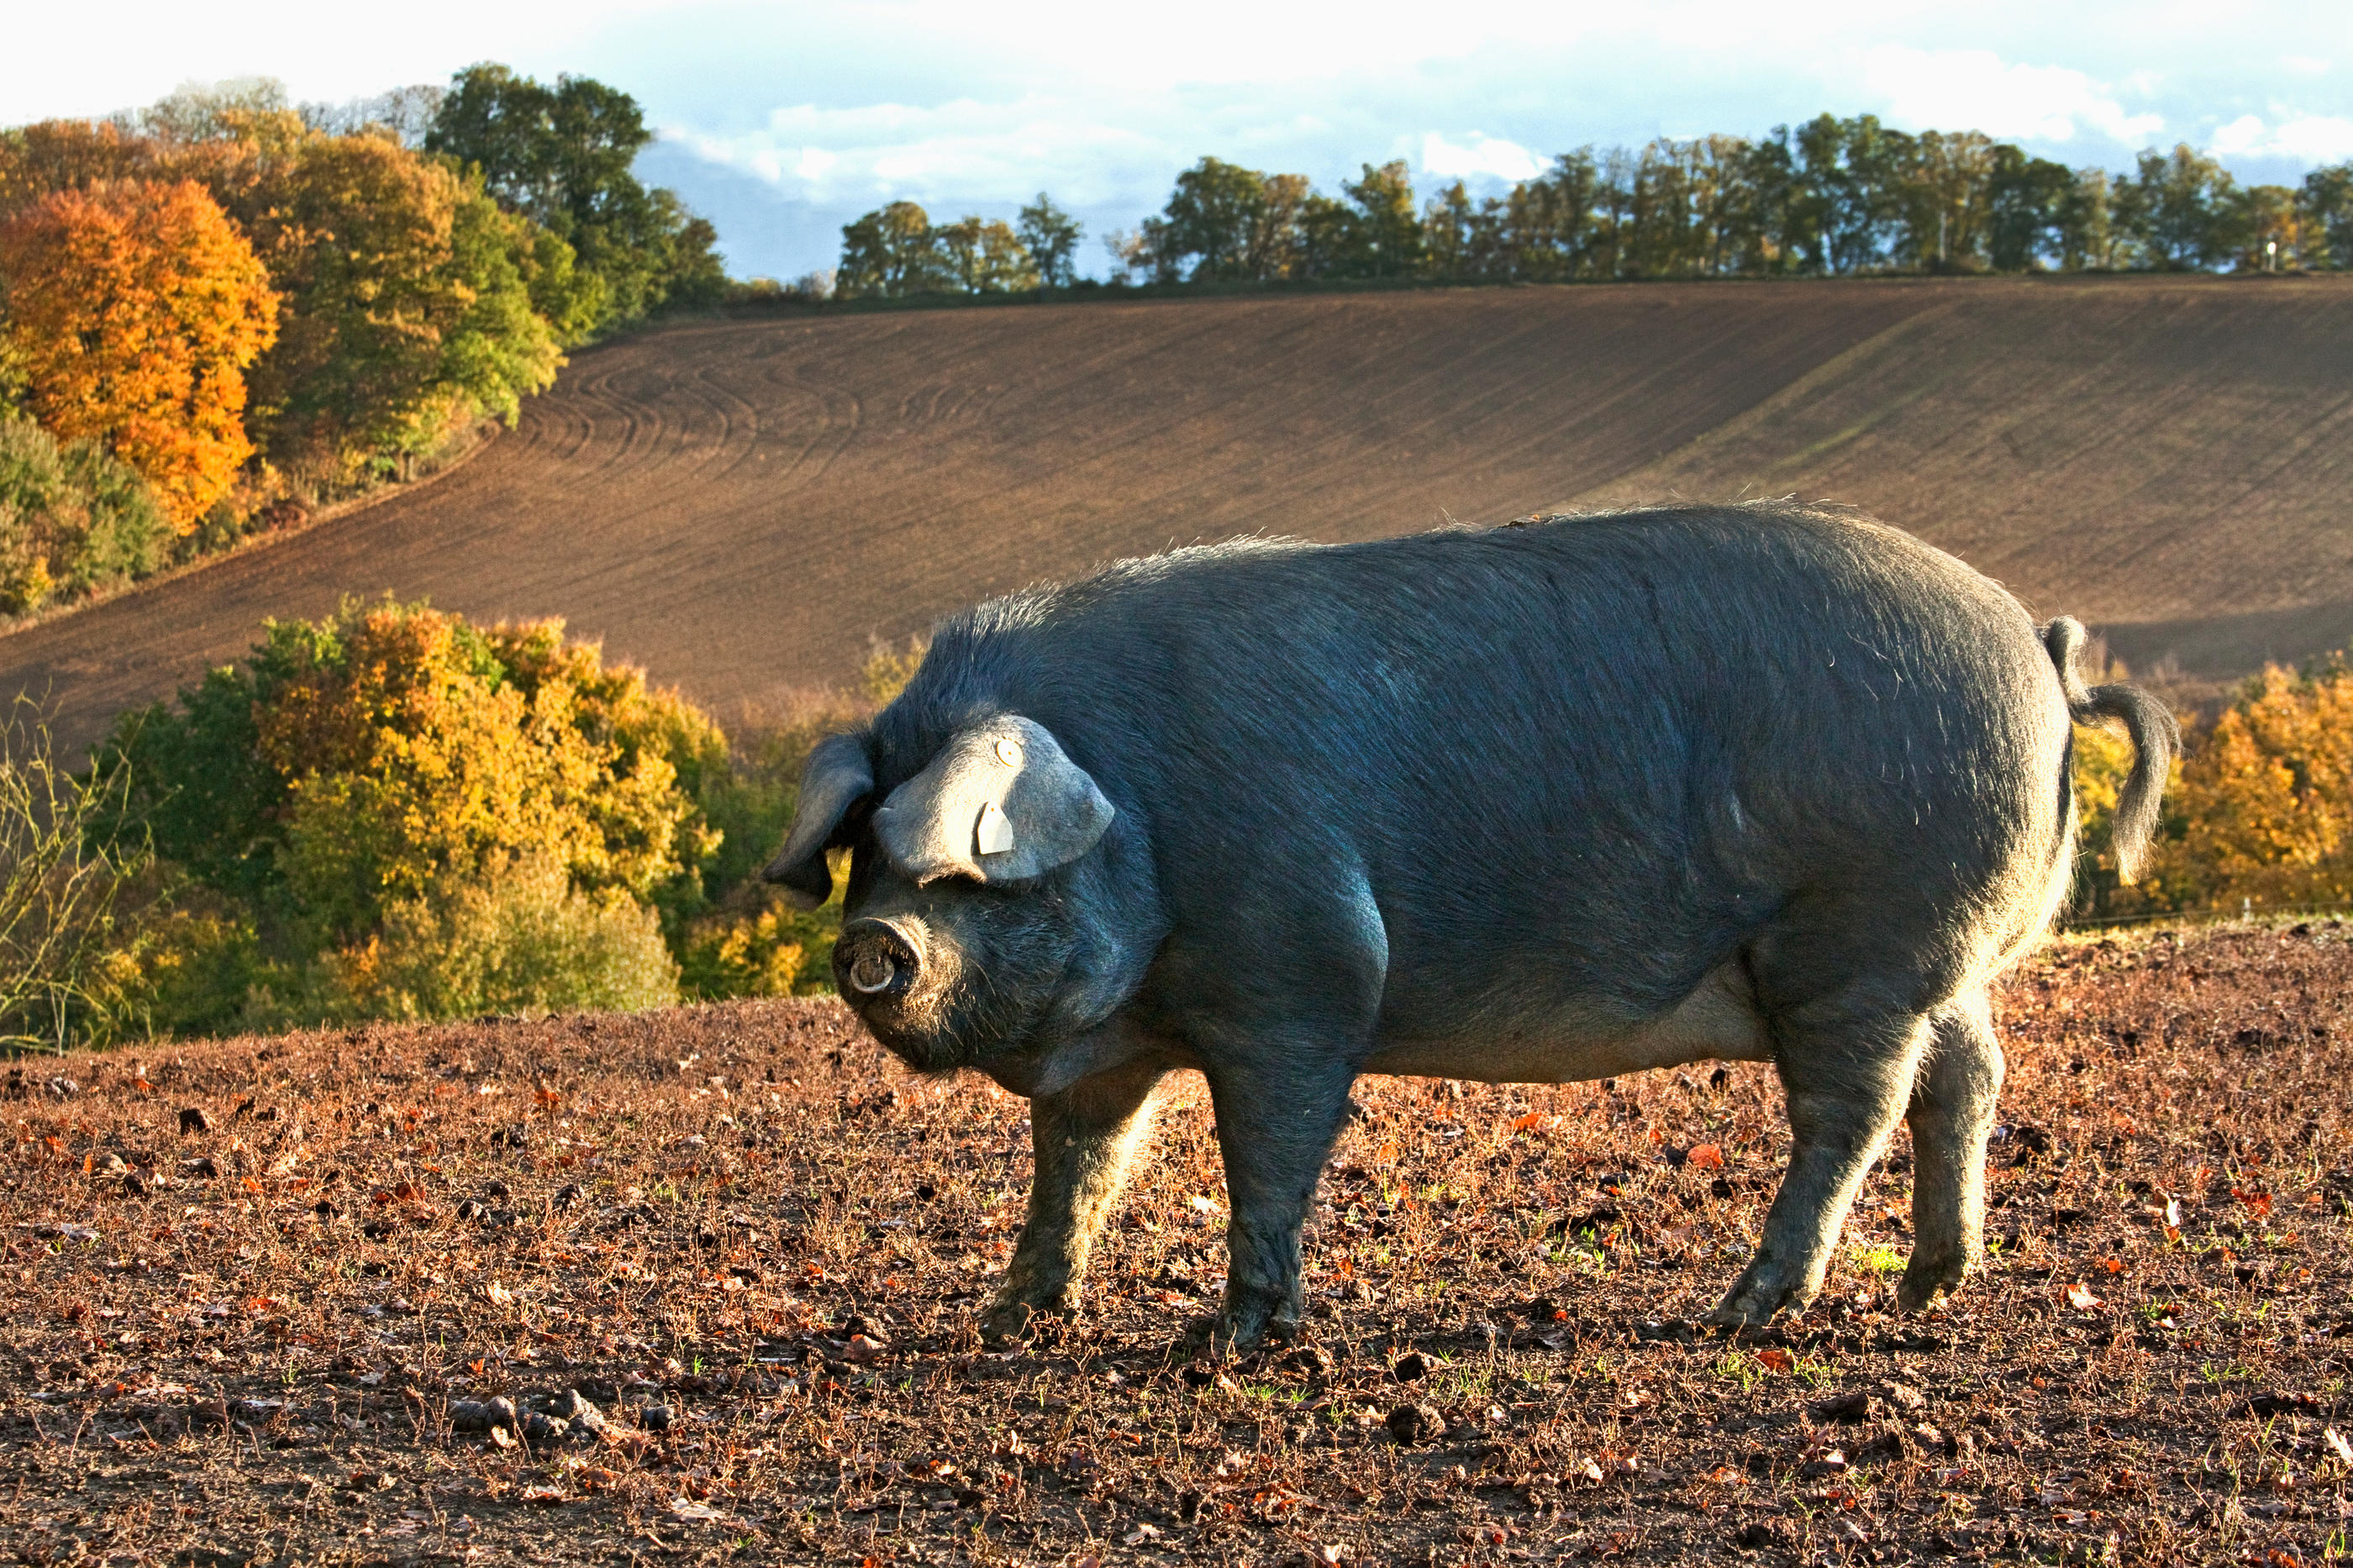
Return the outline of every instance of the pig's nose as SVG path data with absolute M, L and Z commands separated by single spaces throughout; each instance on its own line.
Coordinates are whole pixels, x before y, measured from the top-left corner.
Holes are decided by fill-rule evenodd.
M 863 918 L 845 924 L 835 948 L 834 962 L 837 975 L 846 989 L 861 997 L 877 997 L 903 991 L 913 982 L 921 964 L 913 945 L 888 921 Z

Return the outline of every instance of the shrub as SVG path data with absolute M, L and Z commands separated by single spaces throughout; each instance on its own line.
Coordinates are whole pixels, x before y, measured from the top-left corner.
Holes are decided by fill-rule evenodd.
M 177 907 L 168 899 L 158 895 L 128 928 L 124 939 L 110 956 L 109 988 L 122 1035 L 211 1035 L 270 1028 L 283 1022 L 285 1010 L 275 1004 L 276 993 L 288 989 L 287 976 L 264 952 L 252 921 L 233 909 L 217 907 L 198 895 Z
M 142 837 L 118 826 L 126 777 L 118 766 L 78 777 L 60 765 L 37 710 L 22 700 L 0 727 L 0 1047 L 63 1048 L 75 1040 L 104 1039 L 115 1032 L 118 967 L 110 962 L 120 896 L 148 861 Z
M 817 911 L 796 910 L 776 890 L 757 882 L 757 873 L 777 849 L 794 812 L 801 771 L 813 746 L 827 735 L 861 723 L 902 691 L 922 663 L 926 643 L 917 637 L 902 645 L 876 642 L 852 691 L 832 693 L 805 704 L 788 719 L 753 730 L 749 740 L 708 771 L 701 797 L 706 819 L 724 835 L 705 872 L 706 899 L 717 910 L 681 923 L 678 941 L 684 990 L 697 997 L 825 994 L 832 990 L 830 959 L 848 868 L 838 864 L 834 897 Z
M 155 1028 L 175 1030 L 269 1026 L 385 1011 L 399 1016 L 438 1016 L 529 1007 L 637 1005 L 676 997 L 676 971 L 660 947 L 660 905 L 684 918 L 705 902 L 700 872 L 723 842 L 696 804 L 724 768 L 724 736 L 676 694 L 649 689 L 638 670 L 606 667 L 596 646 L 565 641 L 559 622 L 482 627 L 421 605 L 350 605 L 321 622 L 270 622 L 246 661 L 118 724 L 101 765 L 131 769 L 114 817 L 142 825 L 186 887 L 125 952 L 132 992 Z M 550 945 L 577 940 L 582 951 L 567 958 Z
M 30 420 L 0 415 L 0 611 L 22 615 L 54 598 L 73 596 L 154 570 L 170 532 L 153 494 L 137 474 L 93 440 L 60 442 Z
M 311 947 L 363 939 L 392 902 L 422 895 L 445 875 L 475 873 L 493 856 L 552 855 L 582 889 L 617 889 L 639 900 L 687 881 L 718 846 L 689 791 L 724 742 L 715 726 L 674 694 L 650 690 L 636 669 L 605 668 L 596 646 L 565 642 L 558 621 L 479 628 L 450 614 L 389 604 L 346 606 L 322 622 L 270 622 L 243 667 L 215 671 L 203 684 L 120 722 L 109 753 L 133 763 L 132 805 L 153 824 L 158 851 L 206 888 L 243 901 Z
M 681 985 L 687 994 L 703 998 L 826 994 L 831 991 L 831 953 L 839 928 L 841 900 L 847 867 L 838 867 L 834 895 L 818 910 L 800 911 L 772 892 L 762 892 L 753 911 L 718 914 L 695 922 L 687 929 L 681 957 Z
M 578 889 L 557 856 L 540 853 L 518 858 L 493 855 L 476 873 L 444 875 L 424 896 L 396 903 L 386 914 L 380 934 L 338 956 L 335 968 L 348 1012 L 363 1016 L 431 1019 L 497 1014 L 538 1014 L 578 1009 L 625 1010 L 670 1006 L 679 1000 L 678 972 L 662 940 L 657 915 L 620 889 Z
M 2184 763 L 2168 813 L 2170 830 L 2158 843 L 2150 878 L 2156 908 L 2183 908 L 2250 902 L 2260 907 L 2353 900 L 2353 672 L 2340 656 L 2304 674 L 2273 665 L 2248 681 Z

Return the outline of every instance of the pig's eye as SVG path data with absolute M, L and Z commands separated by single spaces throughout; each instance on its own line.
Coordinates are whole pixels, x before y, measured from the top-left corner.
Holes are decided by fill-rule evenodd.
M 887 989 L 895 976 L 896 964 L 887 953 L 871 948 L 857 956 L 851 963 L 848 978 L 851 985 L 862 994 L 873 994 Z

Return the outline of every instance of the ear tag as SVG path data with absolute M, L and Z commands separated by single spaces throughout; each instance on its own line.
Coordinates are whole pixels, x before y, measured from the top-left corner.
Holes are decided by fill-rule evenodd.
M 976 846 L 978 853 L 984 856 L 1008 853 L 1014 848 L 1014 837 L 1009 820 L 995 802 L 985 804 L 979 816 L 976 830 Z

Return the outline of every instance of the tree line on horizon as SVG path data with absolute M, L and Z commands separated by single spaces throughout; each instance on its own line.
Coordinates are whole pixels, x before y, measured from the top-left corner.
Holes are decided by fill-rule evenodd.
M 0 130 L 0 612 L 17 614 L 225 547 L 253 529 L 280 526 L 449 450 L 484 417 L 513 422 L 522 399 L 550 385 L 566 349 L 673 304 L 714 303 L 726 289 L 712 226 L 629 172 L 652 135 L 629 96 L 583 77 L 546 84 L 482 63 L 439 87 L 410 88 L 343 105 L 297 105 L 267 79 L 181 90 L 157 104 L 100 120 L 55 120 Z
M 2068 166 L 1975 132 L 1899 132 L 1869 116 L 1822 116 L 1752 140 L 1725 134 L 1568 153 L 1504 194 L 1475 198 L 1460 179 L 1421 201 L 1402 160 L 1369 165 L 1332 196 L 1298 174 L 1267 174 L 1209 156 L 1180 174 L 1162 211 L 1103 239 L 1115 267 L 1108 286 L 1393 279 L 1462 283 L 2057 271 L 2280 271 L 2353 268 L 2353 161 L 2314 170 L 2297 186 L 2241 184 L 2211 155 L 2186 144 L 2141 152 L 2129 172 Z M 973 217 L 937 226 L 915 202 L 895 202 L 847 225 L 832 291 L 844 298 L 1013 293 L 1072 287 L 1078 227 L 1042 193 L 1015 225 Z

